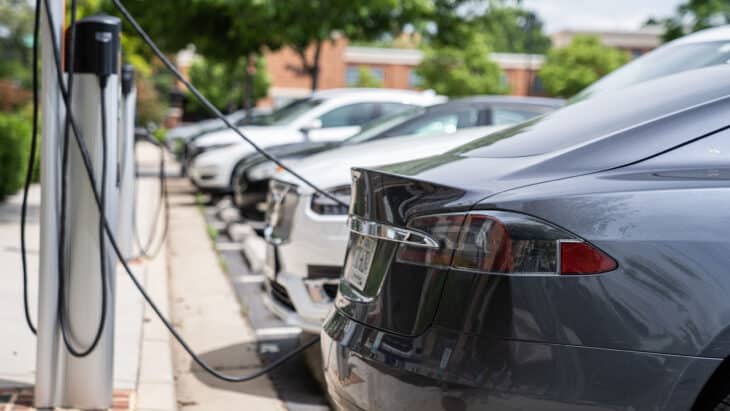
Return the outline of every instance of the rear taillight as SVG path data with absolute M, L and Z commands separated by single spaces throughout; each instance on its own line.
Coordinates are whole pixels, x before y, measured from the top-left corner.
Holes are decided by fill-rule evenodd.
M 518 213 L 499 211 L 481 211 L 464 214 L 450 214 L 419 217 L 412 220 L 408 227 L 424 232 L 439 244 L 439 248 L 426 248 L 404 244 L 399 248 L 398 261 L 437 267 L 449 266 L 456 269 L 487 273 L 523 275 L 572 275 L 595 274 L 614 270 L 617 265 L 613 259 L 590 244 L 563 230 L 536 218 Z

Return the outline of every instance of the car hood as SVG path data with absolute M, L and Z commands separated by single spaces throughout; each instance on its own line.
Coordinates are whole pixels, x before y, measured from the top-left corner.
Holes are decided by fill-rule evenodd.
M 243 134 L 257 144 L 262 144 L 267 143 L 268 146 L 295 142 L 302 139 L 301 133 L 288 127 L 272 126 L 267 127 L 253 126 L 246 126 L 239 129 Z M 251 146 L 232 130 L 226 129 L 209 133 L 196 139 L 191 143 L 191 147 L 197 148 L 216 145 L 233 144 L 241 144 Z
M 326 189 L 350 183 L 350 168 L 355 167 L 373 167 L 392 163 L 417 159 L 444 152 L 504 128 L 500 126 L 490 126 L 461 130 L 451 134 L 438 134 L 427 136 L 409 136 L 399 137 L 359 144 L 346 145 L 307 157 L 297 162 L 294 171 L 319 187 Z M 274 176 L 277 180 L 287 181 L 300 186 L 300 192 L 307 193 L 313 190 L 309 187 L 302 184 L 300 180 L 288 173 L 282 172 Z

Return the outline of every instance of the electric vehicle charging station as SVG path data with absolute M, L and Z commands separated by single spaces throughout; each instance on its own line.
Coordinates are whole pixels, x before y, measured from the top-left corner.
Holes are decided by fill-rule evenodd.
M 53 2 L 56 8 L 50 9 L 51 17 L 44 13 L 43 64 L 43 118 L 42 213 L 41 228 L 42 236 L 35 404 L 37 408 L 66 407 L 84 409 L 108 409 L 112 402 L 115 274 L 116 258 L 101 230 L 101 218 L 79 148 L 72 143 L 68 146 L 66 221 L 59 221 L 62 143 L 58 136 L 62 134 L 59 112 L 58 84 L 47 79 L 55 79 L 53 46 L 61 50 L 60 44 L 53 44 L 49 30 L 56 30 L 55 39 L 61 39 L 59 23 L 63 15 L 63 2 Z M 112 227 L 117 227 L 119 199 L 118 131 L 120 35 L 121 21 L 115 17 L 100 15 L 77 21 L 73 40 L 67 34 L 65 48 L 67 53 L 74 41 L 73 75 L 74 87 L 70 103 L 81 138 L 87 146 L 96 182 L 105 204 L 104 214 Z M 72 355 L 67 343 L 76 350 L 91 346 L 97 332 L 101 332 L 96 346 L 87 356 Z M 60 224 L 65 224 L 65 248 L 59 252 Z M 64 256 L 63 270 L 59 270 L 60 253 Z M 106 310 L 100 309 L 106 297 Z M 66 57 L 66 70 L 70 64 Z M 61 279 L 59 271 L 66 273 Z M 49 100 L 54 97 L 55 105 Z
M 63 1 L 37 0 L 36 28 L 41 30 L 42 74 L 42 140 L 39 296 L 37 328 L 33 325 L 25 297 L 26 318 L 30 329 L 37 335 L 36 360 L 36 378 L 34 404 L 37 409 L 72 408 L 86 410 L 108 409 L 112 404 L 116 261 L 120 262 L 132 282 L 171 334 L 195 362 L 215 378 L 230 382 L 246 382 L 267 374 L 318 342 L 318 336 L 289 352 L 270 364 L 250 374 L 233 376 L 221 373 L 196 354 L 161 311 L 132 272 L 126 261 L 134 248 L 130 243 L 134 236 L 135 179 L 134 154 L 134 113 L 136 96 L 132 75 L 126 70 L 124 87 L 120 87 L 120 43 L 121 21 L 116 17 L 99 15 L 72 22 L 62 46 L 62 24 L 65 14 Z M 174 67 L 118 0 L 112 0 L 116 7 L 168 69 L 216 116 L 259 152 L 297 176 L 295 172 L 264 151 L 238 130 Z M 161 198 L 167 208 L 163 154 L 160 167 Z M 130 231 L 125 243 L 117 244 L 120 224 Z M 27 293 L 24 239 L 21 234 L 24 288 Z M 330 195 L 300 177 L 306 183 L 326 195 Z M 21 232 L 25 220 L 21 216 Z M 22 204 L 25 211 L 27 196 Z
M 136 99 L 135 72 L 133 66 L 127 64 L 122 66 L 121 73 L 121 105 L 119 146 L 118 144 L 119 156 L 120 190 L 118 234 L 117 239 L 122 252 L 126 259 L 132 258 L 134 250 L 133 242 L 135 225 L 134 215 L 136 186 L 135 177 L 135 119 Z

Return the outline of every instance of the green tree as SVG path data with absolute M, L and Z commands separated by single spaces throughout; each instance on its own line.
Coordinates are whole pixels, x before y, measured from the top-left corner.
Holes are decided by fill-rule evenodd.
M 218 109 L 226 111 L 232 111 L 243 106 L 244 101 L 244 85 L 249 60 L 245 57 L 241 57 L 232 65 L 227 61 L 219 63 L 199 56 L 189 69 L 190 80 Z M 264 59 L 256 59 L 255 74 L 253 74 L 253 89 L 252 98 L 254 102 L 267 95 L 271 81 L 266 69 Z M 190 92 L 186 92 L 186 112 L 204 112 L 203 108 Z
M 716 26 L 730 24 L 730 3 L 726 0 L 689 0 L 677 7 L 675 16 L 658 21 L 664 26 L 665 31 L 662 37 L 664 41 L 669 41 L 685 35 L 689 33 Z M 658 22 L 655 18 L 650 20 L 654 22 Z
M 128 9 L 165 52 L 174 53 L 190 45 L 195 45 L 196 53 L 210 60 L 228 67 L 237 67 L 242 57 L 258 60 L 265 48 L 275 49 L 281 46 L 279 30 L 273 23 L 274 0 L 196 0 L 156 1 L 129 0 L 124 3 Z M 228 76 L 220 81 L 231 81 L 225 86 L 231 89 L 244 87 L 244 96 L 250 86 L 253 96 L 257 93 L 263 83 L 245 69 L 240 72 L 245 78 L 242 82 L 238 76 Z M 125 26 L 125 32 L 130 32 L 130 28 Z
M 34 11 L 27 0 L 0 0 L 0 78 L 8 78 L 26 88 L 30 88 L 32 74 L 31 70 L 33 33 L 33 21 Z
M 520 0 L 433 0 L 431 8 L 421 8 L 422 14 L 416 15 L 414 25 L 428 43 L 437 45 L 458 47 L 472 40 L 474 35 L 485 36 L 492 51 L 499 52 L 532 53 L 545 53 L 550 46 L 550 38 L 544 34 L 542 22 L 535 13 L 524 8 Z
M 378 78 L 368 67 L 364 66 L 360 66 L 358 69 L 358 78 L 356 83 L 352 85 L 353 87 L 374 88 L 379 88 L 383 87 L 383 81 Z
M 485 36 L 475 35 L 473 39 L 461 47 L 453 46 L 445 46 L 427 47 L 424 52 L 424 60 L 416 69 L 416 73 L 422 78 L 422 88 L 432 89 L 441 94 L 454 97 L 478 94 L 501 94 L 506 93 L 508 89 L 504 82 L 503 74 L 499 66 L 489 58 L 490 50 Z
M 25 118 L 19 115 L 0 113 L 0 201 L 5 199 L 8 195 L 12 195 L 22 187 L 30 151 L 30 122 Z
M 386 33 L 399 33 L 405 23 L 428 14 L 427 11 L 431 9 L 429 0 L 312 0 L 308 1 L 274 1 L 275 9 L 273 23 L 283 44 L 292 48 L 299 57 L 299 64 L 288 67 L 299 76 L 309 76 L 312 91 L 319 88 L 320 61 L 323 43 L 333 41 L 338 33 L 354 41 L 370 40 L 378 38 Z
M 592 36 L 576 36 L 567 47 L 554 49 L 549 52 L 545 63 L 538 73 L 549 95 L 563 97 L 569 97 L 575 94 L 605 75 L 626 63 L 629 57 L 626 53 L 613 48 L 602 45 L 599 38 Z
M 547 52 L 551 44 L 550 38 L 545 35 L 542 22 L 535 13 L 521 7 L 519 2 L 496 1 L 492 0 L 489 7 L 485 13 L 474 21 L 475 29 L 487 35 L 492 50 L 496 52 L 529 53 L 541 54 Z

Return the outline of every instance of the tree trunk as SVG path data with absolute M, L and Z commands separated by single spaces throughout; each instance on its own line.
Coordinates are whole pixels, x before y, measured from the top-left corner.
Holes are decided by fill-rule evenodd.
M 320 60 L 321 51 L 322 45 L 322 41 L 318 40 L 316 44 L 315 49 L 313 60 L 309 70 L 311 78 L 311 91 L 316 91 L 319 86 Z

